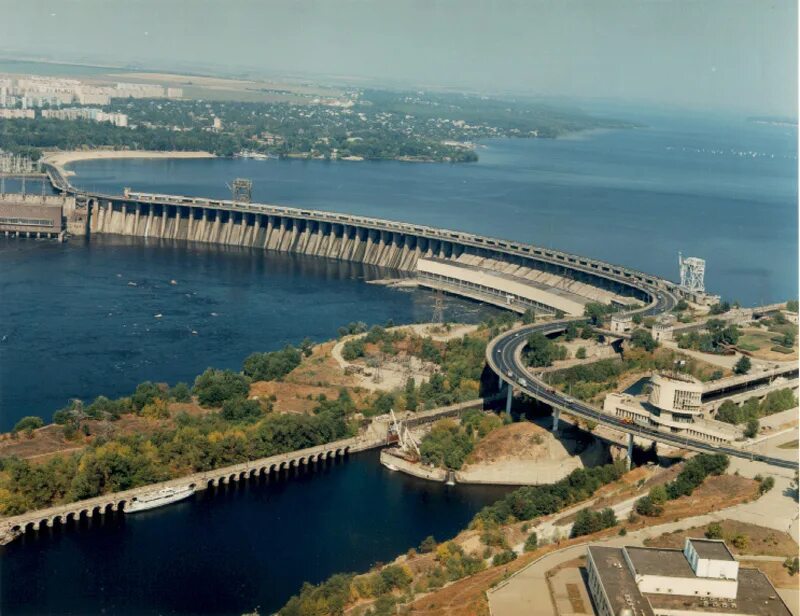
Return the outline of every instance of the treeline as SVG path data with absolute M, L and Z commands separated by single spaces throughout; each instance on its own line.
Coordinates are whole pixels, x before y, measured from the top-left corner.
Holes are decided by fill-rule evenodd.
M 515 521 L 523 521 L 554 513 L 568 506 L 589 498 L 602 486 L 617 480 L 626 472 L 624 461 L 619 461 L 615 463 L 592 468 L 576 469 L 566 477 L 553 484 L 521 487 L 493 504 L 483 508 L 475 517 L 472 523 L 473 527 L 489 524 L 506 524 Z
M 708 353 L 720 353 L 725 349 L 736 345 L 741 335 L 739 328 L 735 325 L 731 324 L 726 324 L 722 319 L 711 319 L 706 322 L 705 332 L 692 331 L 688 333 L 679 335 L 677 339 L 679 348 L 683 348 L 696 350 Z
M 655 517 L 663 513 L 664 503 L 669 500 L 673 500 L 685 495 L 689 495 L 711 475 L 720 475 L 725 472 L 729 464 L 729 458 L 723 454 L 699 454 L 686 462 L 683 469 L 674 480 L 664 485 L 653 486 L 648 495 L 637 500 L 635 504 L 635 510 L 638 514 Z
M 0 123 L 0 149 L 18 151 L 20 147 L 33 148 L 37 151 L 45 149 L 58 149 L 69 150 L 87 147 L 109 147 L 118 149 L 173 151 L 185 151 L 204 150 L 223 156 L 230 156 L 243 148 L 241 140 L 231 135 L 198 129 L 173 131 L 166 128 L 128 127 L 118 127 L 108 123 L 79 120 L 70 121 L 42 118 L 31 120 L 6 120 Z
M 27 511 L 128 489 L 193 473 L 314 446 L 350 436 L 353 432 L 344 413 L 335 409 L 321 409 L 317 415 L 266 415 L 256 401 L 243 401 L 257 411 L 257 416 L 231 420 L 224 417 L 225 411 L 201 417 L 195 417 L 184 414 L 176 418 L 177 427 L 161 428 L 148 435 L 121 436 L 110 439 L 98 437 L 82 452 L 57 456 L 42 464 L 32 464 L 25 460 L 10 458 L 0 460 L 0 511 L 5 515 L 15 515 Z
M 168 419 L 170 402 L 191 402 L 193 394 L 201 406 L 215 411 L 199 418 L 182 412 L 172 424 L 158 426 L 148 435 L 106 437 L 98 434 L 84 451 L 70 455 L 59 455 L 42 464 L 10 458 L 0 460 L 0 512 L 8 515 L 130 488 L 245 461 L 318 445 L 352 435 L 355 431 L 348 421 L 356 409 L 348 393 L 342 390 L 336 400 L 319 399 L 312 415 L 271 415 L 271 401 L 248 400 L 251 378 L 281 378 L 299 364 L 302 352 L 289 346 L 280 351 L 253 354 L 245 360 L 244 373 L 210 368 L 196 378 L 193 388 L 181 382 L 173 388 L 149 382 L 141 383 L 130 396 L 114 400 L 101 396 L 86 406 L 78 399 L 53 414 L 54 422 L 63 426 L 65 437 L 69 439 L 81 434 L 89 437 L 91 428 L 86 419 L 117 421 L 125 412 L 155 419 Z M 41 418 L 29 417 L 19 421 L 15 429 L 29 432 L 41 426 Z
M 718 410 L 715 417 L 717 420 L 733 424 L 743 424 L 753 420 L 796 407 L 799 403 L 791 387 L 771 392 L 760 402 L 757 397 L 749 398 L 740 406 L 730 400 L 724 401 Z

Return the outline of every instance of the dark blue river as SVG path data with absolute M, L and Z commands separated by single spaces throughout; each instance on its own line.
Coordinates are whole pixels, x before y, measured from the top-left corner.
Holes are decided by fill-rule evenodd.
M 707 258 L 707 288 L 748 305 L 797 297 L 797 129 L 755 124 L 738 119 L 637 114 L 634 110 L 624 115 L 647 125 L 644 129 L 596 133 L 558 140 L 491 141 L 479 147 L 480 162 L 471 165 L 218 160 L 202 161 L 93 161 L 75 165 L 77 185 L 112 192 L 125 186 L 151 191 L 225 197 L 225 183 L 239 176 L 255 180 L 255 200 L 356 213 L 467 230 L 554 247 L 604 259 L 677 279 L 677 252 Z M 208 365 L 236 368 L 251 351 L 275 349 L 308 336 L 320 341 L 334 336 L 337 327 L 354 319 L 374 323 L 428 320 L 432 311 L 431 295 L 364 284 L 364 280 L 388 274 L 355 265 L 246 250 L 113 238 L 94 238 L 90 244 L 0 240 L 0 428 L 8 429 L 24 414 L 49 415 L 72 397 L 119 396 L 145 379 L 173 382 L 190 379 Z M 391 475 L 378 465 L 374 454 L 365 454 L 290 480 L 227 489 L 158 511 L 40 533 L 0 549 L 0 613 L 235 614 L 258 607 L 265 613 L 278 607 L 307 580 L 318 581 L 337 571 L 362 570 L 378 560 L 387 560 L 431 534 L 444 539 L 463 527 L 479 507 L 499 496 L 498 490 L 446 488 Z M 487 312 L 476 304 L 448 298 L 448 319 L 476 320 Z
M 452 488 L 391 473 L 379 464 L 377 453 L 366 452 L 291 478 L 226 486 L 169 507 L 133 515 L 122 515 L 44 531 L 0 548 L 1 614 L 50 614 L 241 614 L 259 607 L 264 615 L 280 607 L 306 580 L 319 581 L 338 571 L 363 571 L 380 560 L 387 562 L 431 534 L 442 540 L 461 530 L 483 504 L 488 504 L 506 492 L 501 488 L 459 486 Z

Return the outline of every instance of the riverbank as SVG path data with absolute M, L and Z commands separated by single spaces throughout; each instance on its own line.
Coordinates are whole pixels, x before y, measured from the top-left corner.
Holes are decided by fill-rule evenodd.
M 52 164 L 65 176 L 75 175 L 75 171 L 66 169 L 68 165 L 79 162 L 93 160 L 143 159 L 201 159 L 216 158 L 216 155 L 206 151 L 166 151 L 144 150 L 116 150 L 97 149 L 93 150 L 80 150 L 45 152 L 40 162 Z

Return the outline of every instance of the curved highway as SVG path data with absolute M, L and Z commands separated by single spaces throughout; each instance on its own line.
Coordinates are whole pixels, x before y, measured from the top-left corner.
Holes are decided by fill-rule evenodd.
M 550 335 L 563 331 L 569 322 L 577 319 L 568 319 L 560 321 L 528 325 L 508 331 L 491 340 L 486 351 L 487 363 L 502 380 L 532 397 L 553 407 L 577 417 L 590 420 L 625 433 L 674 446 L 699 452 L 720 453 L 790 469 L 797 468 L 797 462 L 770 457 L 724 445 L 715 445 L 704 440 L 691 438 L 660 431 L 640 424 L 626 422 L 554 389 L 530 373 L 524 364 L 522 353 L 529 335 L 535 332 Z M 677 300 L 672 294 L 661 291 L 648 291 L 653 299 L 650 305 L 636 312 L 647 315 L 654 315 L 672 310 Z
M 674 435 L 636 424 L 630 424 L 555 390 L 528 372 L 521 358 L 521 353 L 530 334 L 538 331 L 546 335 L 563 331 L 569 321 L 578 319 L 567 319 L 560 321 L 522 327 L 502 334 L 491 341 L 487 347 L 487 363 L 501 379 L 534 398 L 578 417 L 589 419 L 618 430 L 641 437 L 696 451 L 720 453 L 763 462 L 785 468 L 797 468 L 795 462 L 765 456 L 731 447 L 714 445 L 702 440 Z M 618 273 L 628 275 L 616 275 L 617 271 L 609 266 L 602 272 L 587 270 L 591 273 L 636 289 L 651 299 L 648 305 L 629 312 L 652 316 L 668 312 L 674 307 L 678 300 L 672 292 L 673 283 L 621 268 Z M 56 190 L 75 195 L 79 192 L 62 173 L 56 165 L 46 162 L 42 166 Z M 570 263 L 561 263 L 581 270 L 573 258 Z

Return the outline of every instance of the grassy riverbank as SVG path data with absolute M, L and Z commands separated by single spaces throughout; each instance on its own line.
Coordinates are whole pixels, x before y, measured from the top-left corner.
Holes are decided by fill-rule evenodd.
M 501 323 L 491 320 L 469 335 L 442 340 L 421 335 L 413 329 L 388 329 L 376 326 L 364 333 L 363 361 L 380 352 L 398 361 L 425 353 L 423 371 L 431 376 L 418 383 L 411 377 L 401 387 L 378 382 L 376 389 L 366 389 L 354 374 L 347 374 L 331 356 L 333 341 L 317 345 L 306 339 L 299 347 L 249 355 L 238 372 L 210 368 L 196 378 L 192 386 L 141 383 L 131 395 L 114 400 L 101 396 L 90 402 L 75 400 L 53 414 L 53 423 L 46 426 L 41 418 L 27 417 L 19 422 L 12 433 L 0 436 L 0 514 L 9 515 L 141 486 L 198 472 L 312 446 L 354 435 L 374 416 L 396 409 L 414 411 L 478 397 L 486 340 Z M 350 324 L 340 331 L 344 337 L 367 329 L 364 324 Z

